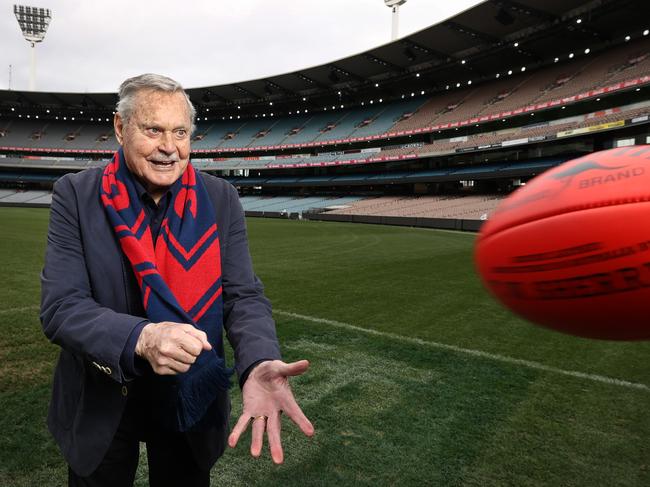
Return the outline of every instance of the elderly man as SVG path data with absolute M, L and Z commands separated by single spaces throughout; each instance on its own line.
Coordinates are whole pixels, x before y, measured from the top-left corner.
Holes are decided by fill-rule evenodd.
M 179 83 L 163 76 L 148 74 L 126 80 L 121 86 L 114 127 L 121 148 L 108 166 L 65 176 L 55 183 L 42 284 L 41 319 L 46 337 L 61 347 L 47 423 L 69 466 L 69 486 L 132 486 L 138 461 L 140 440 L 146 442 L 151 486 L 204 486 L 210 484 L 209 470 L 225 449 L 230 405 L 227 391 L 232 371 L 225 366 L 222 326 L 235 352 L 235 366 L 243 396 L 243 411 L 227 441 L 232 448 L 251 423 L 251 455 L 260 456 L 265 430 L 274 463 L 283 462 L 279 418 L 283 411 L 309 436 L 314 428 L 295 402 L 287 378 L 305 372 L 308 362 L 282 363 L 269 304 L 261 283 L 252 271 L 243 212 L 236 190 L 222 179 L 196 172 L 188 160 L 195 110 Z

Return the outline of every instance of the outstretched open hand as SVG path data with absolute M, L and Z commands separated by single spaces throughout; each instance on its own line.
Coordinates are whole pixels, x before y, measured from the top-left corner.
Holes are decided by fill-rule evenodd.
M 265 429 L 266 431 L 272 459 L 277 464 L 283 463 L 284 456 L 281 441 L 281 415 L 284 411 L 306 436 L 314 435 L 314 427 L 299 407 L 295 400 L 288 381 L 288 376 L 295 376 L 303 374 L 309 368 L 309 361 L 303 360 L 287 364 L 287 363 L 277 360 L 263 362 L 256 366 L 249 375 L 242 390 L 243 404 L 243 410 L 228 439 L 229 447 L 235 447 L 242 433 L 247 429 L 248 425 L 252 423 L 251 455 L 258 458 L 261 454 Z

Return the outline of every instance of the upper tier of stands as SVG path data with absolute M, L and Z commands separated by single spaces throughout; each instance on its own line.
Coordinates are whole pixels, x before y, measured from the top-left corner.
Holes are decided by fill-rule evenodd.
M 215 159 L 194 157 L 192 162 L 197 169 L 204 170 L 287 168 L 324 165 L 363 164 L 388 161 L 398 159 L 438 156 L 453 153 L 457 151 L 482 150 L 482 148 L 515 145 L 580 134 L 580 130 L 589 127 L 589 132 L 612 129 L 635 120 L 644 121 L 650 114 L 650 100 L 634 104 L 552 121 L 488 132 L 479 133 L 462 137 L 440 138 L 431 143 L 417 145 L 409 144 L 402 147 L 388 148 L 368 148 L 361 152 L 322 153 L 314 156 L 299 155 L 275 157 L 219 158 Z M 1 156 L 0 166 L 15 168 L 28 167 L 46 169 L 83 169 L 88 167 L 104 165 L 106 161 L 90 161 L 86 159 L 67 157 L 44 158 L 37 157 Z
M 535 104 L 570 97 L 600 87 L 650 74 L 650 39 L 646 38 L 640 42 L 615 48 L 592 57 L 580 55 L 570 62 L 556 65 L 540 71 L 509 76 L 504 74 L 496 82 L 455 90 L 451 86 L 448 93 L 430 99 L 410 118 L 396 124 L 390 131 L 411 130 L 428 126 L 473 119 L 486 114 L 501 113 Z
M 309 114 L 302 114 L 286 117 L 268 117 L 244 121 L 236 120 L 212 122 L 199 121 L 192 145 L 194 150 L 235 150 L 340 141 L 466 121 L 477 121 L 482 116 L 506 113 L 532 105 L 558 100 L 624 81 L 650 75 L 650 38 L 645 37 L 639 41 L 614 48 L 598 54 L 588 55 L 577 53 L 574 59 L 532 73 L 518 71 L 511 76 L 504 74 L 494 82 L 460 88 L 450 85 L 449 91 L 428 98 L 413 96 L 399 102 L 370 104 L 352 109 L 338 109 Z M 118 147 L 110 124 L 103 122 L 15 120 L 0 120 L 0 147 L 47 148 L 64 150 L 113 151 Z

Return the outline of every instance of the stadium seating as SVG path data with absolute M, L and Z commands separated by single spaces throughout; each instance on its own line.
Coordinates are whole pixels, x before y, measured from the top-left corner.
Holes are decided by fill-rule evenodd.
M 312 165 L 345 163 L 349 161 L 360 162 L 379 162 L 388 158 L 403 157 L 424 157 L 452 153 L 457 150 L 465 150 L 490 146 L 494 147 L 507 141 L 551 137 L 559 133 L 586 127 L 599 125 L 614 121 L 627 120 L 643 115 L 650 115 L 650 102 L 641 102 L 631 105 L 592 113 L 579 117 L 573 117 L 540 123 L 534 123 L 520 127 L 475 134 L 460 138 L 448 137 L 456 131 L 446 133 L 444 137 L 427 144 L 386 149 L 375 148 L 365 152 L 325 152 L 314 155 L 298 155 L 274 157 L 231 157 L 212 159 L 193 158 L 194 166 L 201 170 L 247 169 L 251 170 L 290 165 L 308 164 Z M 0 158 L 0 166 L 21 168 L 26 167 L 49 169 L 63 168 L 76 169 L 104 165 L 106 160 L 93 161 L 79 160 L 69 157 L 40 159 L 11 156 Z
M 305 197 L 295 197 L 291 196 L 285 197 L 261 197 L 243 196 L 241 201 L 245 211 L 288 213 L 303 213 L 310 210 L 333 207 L 343 207 L 361 199 L 361 197 L 352 196 L 346 197 L 329 197 L 325 196 Z
M 42 202 L 51 203 L 51 193 L 48 191 L 37 191 L 32 190 L 28 191 L 13 191 L 9 194 L 0 197 L 0 203 L 33 203 L 31 204 Z
M 384 196 L 366 199 L 351 203 L 348 208 L 332 210 L 328 214 L 354 215 L 392 216 L 413 217 L 475 219 L 486 219 L 493 210 L 497 207 L 503 196 L 499 195 L 483 196 L 476 196 L 467 195 L 463 196 L 446 196 L 442 197 L 436 196 Z
M 650 74 L 650 36 L 638 41 L 590 55 L 577 53 L 574 59 L 555 64 L 535 72 L 515 72 L 512 76 L 502 73 L 499 79 L 489 83 L 458 88 L 451 81 L 449 90 L 429 98 L 415 97 L 392 103 L 375 103 L 361 107 L 281 117 L 267 117 L 250 120 L 230 120 L 198 123 L 192 146 L 194 150 L 230 150 L 291 144 L 304 144 L 370 136 L 468 120 L 572 96 L 599 87 Z M 0 121 L 0 146 L 31 148 L 44 148 L 112 151 L 118 148 L 110 123 L 40 120 L 32 119 Z M 492 144 L 509 139 L 503 134 L 495 133 L 470 136 L 467 141 L 453 140 L 453 133 L 445 132 L 442 139 L 420 149 L 418 153 L 443 153 L 473 146 Z M 260 169 L 275 164 L 298 164 L 305 161 L 304 157 L 294 156 L 289 159 L 275 160 L 230 158 L 226 161 L 205 161 L 198 163 L 203 169 L 236 168 Z M 523 137 L 551 135 L 558 131 L 587 126 L 591 121 L 581 121 L 561 127 L 553 122 L 545 127 L 519 128 Z M 334 162 L 359 158 L 359 154 L 317 156 L 309 159 L 309 163 Z M 85 167 L 87 164 L 66 161 L 64 167 Z M 42 162 L 36 163 L 21 161 L 20 166 L 42 167 Z M 382 156 L 396 155 L 385 151 Z

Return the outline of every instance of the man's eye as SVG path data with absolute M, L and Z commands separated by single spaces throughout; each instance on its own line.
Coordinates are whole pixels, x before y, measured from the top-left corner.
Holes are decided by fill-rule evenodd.
M 176 131 L 177 136 L 183 138 L 187 135 L 187 131 L 184 129 L 180 129 Z
M 156 135 L 160 133 L 159 129 L 154 127 L 151 127 L 146 129 L 147 132 L 153 135 Z

